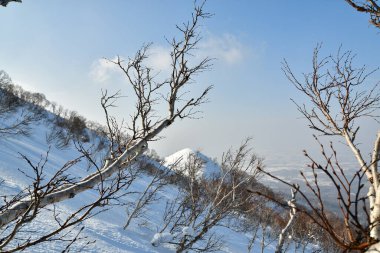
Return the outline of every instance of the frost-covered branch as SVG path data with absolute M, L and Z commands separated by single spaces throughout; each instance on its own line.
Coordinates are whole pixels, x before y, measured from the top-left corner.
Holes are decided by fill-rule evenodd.
M 281 231 L 280 235 L 279 236 L 278 243 L 276 248 L 275 253 L 279 253 L 283 252 L 283 246 L 286 238 L 288 234 L 288 232 L 294 221 L 297 210 L 296 203 L 296 195 L 298 191 L 299 187 L 300 186 L 297 186 L 293 189 L 291 189 L 292 196 L 291 200 L 288 201 L 288 205 L 290 209 L 289 214 L 289 219 L 286 225 Z

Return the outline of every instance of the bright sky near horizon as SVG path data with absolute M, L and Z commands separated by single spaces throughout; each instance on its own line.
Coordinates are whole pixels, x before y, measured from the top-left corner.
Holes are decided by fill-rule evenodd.
M 216 58 L 212 70 L 201 74 L 197 80 L 196 92 L 210 83 L 215 86 L 210 95 L 210 103 L 204 105 L 202 119 L 180 121 L 163 133 L 166 138 L 152 145 L 162 155 L 167 155 L 185 147 L 199 149 L 209 156 L 218 157 L 229 147 L 238 145 L 247 136 L 253 137 L 255 150 L 268 160 L 282 159 L 286 161 L 302 156 L 302 150 L 312 145 L 311 131 L 305 128 L 307 122 L 300 116 L 290 98 L 303 102 L 302 97 L 285 77 L 281 69 L 281 62 L 286 58 L 296 74 L 311 71 L 311 60 L 313 48 L 319 43 L 323 43 L 322 54 L 335 53 L 340 46 L 357 54 L 357 65 L 366 64 L 370 70 L 380 66 L 380 31 L 369 25 L 367 16 L 356 12 L 342 0 L 277 1 L 273 0 L 260 1 L 246 0 L 209 0 L 205 6 L 205 10 L 214 14 L 212 18 L 204 21 L 201 30 L 203 38 L 199 47 L 199 55 Z M 0 8 L 0 69 L 7 71 L 15 82 L 28 90 L 44 93 L 48 99 L 78 112 L 88 119 L 103 122 L 103 116 L 99 103 L 102 88 L 114 91 L 120 90 L 126 97 L 115 111 L 119 118 L 128 118 L 129 96 L 125 91 L 126 81 L 121 74 L 103 61 L 102 57 L 111 58 L 120 55 L 125 57 L 133 56 L 143 43 L 153 42 L 149 64 L 165 73 L 169 48 L 165 40 L 178 34 L 174 26 L 189 19 L 192 11 L 193 1 L 160 0 L 115 0 L 111 1 L 91 0 L 23 0 L 23 4 L 11 3 L 5 8 Z M 363 142 L 365 146 L 375 139 L 377 124 L 369 122 L 364 127 Z M 380 80 L 377 72 L 372 81 Z

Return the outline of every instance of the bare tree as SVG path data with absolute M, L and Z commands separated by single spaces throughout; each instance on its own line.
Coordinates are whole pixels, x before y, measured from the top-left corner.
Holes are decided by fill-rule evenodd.
M 250 227 L 248 231 L 251 232 L 251 236 L 250 237 L 247 244 L 247 251 L 248 253 L 252 252 L 252 250 L 255 244 L 258 234 L 260 226 L 259 225 L 259 221 L 255 219 L 251 219 L 250 221 L 249 219 L 249 224 L 248 224 Z
M 157 246 L 164 242 L 176 245 L 177 252 L 184 252 L 188 250 L 193 250 L 199 252 L 208 252 L 220 250 L 221 244 L 220 240 L 213 231 L 214 227 L 222 225 L 227 217 L 239 212 L 252 203 L 245 189 L 257 177 L 257 167 L 261 165 L 261 161 L 252 151 L 248 144 L 249 140 L 246 140 L 237 151 L 229 151 L 223 156 L 221 165 L 223 173 L 213 180 L 203 180 L 196 177 L 198 170 L 202 169 L 203 161 L 195 156 L 190 156 L 185 167 L 187 176 L 185 179 L 185 186 L 180 192 L 176 199 L 168 202 L 164 216 L 164 225 L 152 241 L 153 245 Z M 246 172 L 245 176 L 238 179 L 235 175 Z M 235 183 L 232 184 L 233 179 Z
M 126 223 L 125 221 L 124 229 L 127 229 L 133 219 L 141 216 L 145 212 L 147 207 L 151 204 L 159 200 L 158 193 L 163 187 L 168 185 L 167 177 L 173 172 L 170 169 L 165 167 L 160 163 L 157 168 L 155 167 L 153 172 L 151 181 L 148 184 L 143 191 L 139 193 L 138 199 L 135 203 L 131 203 L 131 205 L 127 206 L 127 211 L 128 217 Z M 138 167 L 144 168 L 155 165 L 150 165 L 146 159 L 140 159 Z
M 32 173 L 23 171 L 26 176 L 33 180 L 33 184 L 21 192 L 5 202 L 0 211 L 5 211 L 11 206 L 21 201 L 29 200 L 34 202 L 17 220 L 4 226 L 1 230 L 1 241 L 0 248 L 2 252 L 17 252 L 41 243 L 52 242 L 57 242 L 68 243 L 64 250 L 68 250 L 74 242 L 80 239 L 80 235 L 83 229 L 83 222 L 97 214 L 104 211 L 112 205 L 120 201 L 122 197 L 128 193 L 128 189 L 138 174 L 138 170 L 131 168 L 119 172 L 114 177 L 104 180 L 92 190 L 98 193 L 96 197 L 85 203 L 76 210 L 67 214 L 61 211 L 59 207 L 55 205 L 51 208 L 46 208 L 40 205 L 41 200 L 57 189 L 66 185 L 75 183 L 75 179 L 69 173 L 70 168 L 74 165 L 78 164 L 83 159 L 90 159 L 89 150 L 82 149 L 83 155 L 74 160 L 69 161 L 60 168 L 48 180 L 45 167 L 48 163 L 48 159 L 49 151 L 36 165 L 24 155 L 22 157 L 32 169 Z M 53 227 L 50 231 L 41 232 L 33 229 L 30 224 L 37 221 L 43 217 L 44 220 L 51 219 L 50 225 Z M 78 228 L 79 230 L 77 234 L 72 230 L 65 231 L 69 228 Z M 79 150 L 84 147 L 78 147 Z M 120 191 L 122 189 L 127 191 Z
M 276 193 L 269 188 L 263 185 L 259 181 L 249 185 L 246 190 L 249 195 L 251 204 L 248 209 L 244 210 L 244 214 L 243 219 L 244 223 L 243 228 L 245 227 L 244 232 L 251 234 L 247 246 L 248 252 L 252 252 L 251 251 L 256 242 L 260 243 L 260 251 L 263 252 L 271 244 L 278 240 L 281 231 L 281 227 L 285 227 L 287 218 L 283 214 L 285 209 L 281 207 L 289 207 L 281 194 Z M 263 166 L 259 166 L 257 171 L 266 173 Z
M 259 223 L 261 237 L 260 238 L 260 252 L 263 253 L 266 248 L 277 240 L 279 233 L 276 231 L 278 227 L 273 226 L 274 224 L 273 220 L 276 218 L 277 213 L 273 211 L 273 209 L 264 205 L 268 203 L 264 202 L 265 203 L 261 204 L 260 211 L 256 218 L 258 219 Z
M 56 241 L 56 236 L 62 234 L 65 229 L 76 225 L 98 213 L 100 207 L 107 207 L 111 201 L 119 201 L 122 194 L 121 189 L 127 189 L 136 176 L 136 169 L 135 162 L 148 147 L 148 143 L 157 139 L 163 130 L 179 119 L 190 118 L 198 113 L 198 107 L 207 101 L 207 96 L 212 86 L 207 87 L 199 96 L 191 96 L 189 85 L 194 85 L 194 76 L 210 68 L 210 58 L 205 58 L 196 63 L 190 60 L 201 38 L 198 32 L 199 23 L 202 19 L 210 17 L 210 14 L 203 11 L 203 4 L 195 7 L 191 20 L 177 27 L 183 37 L 179 39 L 174 38 L 170 41 L 171 49 L 171 65 L 172 69 L 169 77 L 163 81 L 157 81 L 152 69 L 144 65 L 150 45 L 143 46 L 132 59 L 126 62 L 119 57 L 114 63 L 120 68 L 127 78 L 129 84 L 133 89 L 136 100 L 135 112 L 131 116 L 131 120 L 124 128 L 124 124 L 119 124 L 109 113 L 109 109 L 115 105 L 116 100 L 120 97 L 119 93 L 109 95 L 105 90 L 101 99 L 101 103 L 105 113 L 107 125 L 105 133 L 108 139 L 108 151 L 103 160 L 95 159 L 96 154 L 91 148 L 78 141 L 76 146 L 81 155 L 80 159 L 86 160 L 91 166 L 91 173 L 83 178 L 72 178 L 68 171 L 69 165 L 75 164 L 77 160 L 69 161 L 68 164 L 57 170 L 56 174 L 50 179 L 42 177 L 42 166 L 35 166 L 27 157 L 23 157 L 33 169 L 35 173 L 34 183 L 27 189 L 3 205 L 0 210 L 0 228 L 3 232 L 0 242 L 0 251 L 11 252 L 23 249 L 51 239 Z M 37 238 L 23 238 L 20 243 L 12 244 L 22 229 L 36 219 L 43 209 L 52 211 L 59 227 Z M 94 190 L 98 192 L 98 198 L 83 206 L 62 220 L 55 212 L 55 204 L 68 199 L 76 197 L 82 191 Z M 166 115 L 160 115 L 157 106 L 158 102 L 164 102 L 168 109 Z M 75 236 L 71 242 L 79 237 Z
M 301 173 L 312 196 L 299 191 L 301 196 L 313 213 L 308 215 L 331 236 L 335 243 L 345 250 L 365 250 L 379 247 L 380 233 L 380 194 L 378 164 L 380 144 L 380 131 L 376 137 L 371 158 L 367 161 L 360 151 L 359 144 L 356 138 L 361 126 L 356 125 L 364 118 L 376 119 L 380 103 L 380 96 L 377 83 L 371 86 L 367 83 L 367 79 L 374 71 L 367 72 L 364 66 L 358 68 L 353 65 L 354 56 L 350 51 L 342 53 L 340 49 L 336 56 L 330 56 L 319 59 L 320 45 L 314 51 L 312 73 L 304 74 L 302 80 L 296 77 L 285 60 L 283 69 L 287 77 L 297 89 L 309 99 L 309 104 L 296 104 L 299 111 L 308 120 L 310 128 L 323 135 L 340 137 L 347 145 L 352 152 L 358 163 L 358 170 L 352 174 L 344 169 L 338 161 L 337 154 L 331 143 L 331 154 L 320 144 L 325 164 L 319 163 L 305 152 L 311 163 L 310 167 L 312 174 L 312 179 Z M 334 217 L 326 208 L 318 179 L 320 174 L 324 174 L 336 190 L 338 203 L 341 211 L 341 217 Z M 369 186 L 368 193 L 363 194 L 365 184 Z M 276 177 L 275 178 L 291 186 L 292 185 Z M 336 222 L 339 218 L 343 223 Z
M 370 23 L 376 27 L 376 28 L 380 28 L 380 7 L 377 0 L 363 0 L 359 1 L 355 0 L 345 0 L 348 4 L 358 11 L 361 12 L 366 13 L 370 15 Z

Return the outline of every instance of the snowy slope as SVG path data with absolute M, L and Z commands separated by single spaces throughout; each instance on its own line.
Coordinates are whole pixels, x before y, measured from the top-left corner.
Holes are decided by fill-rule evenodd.
M 127 218 L 125 207 L 117 206 L 84 222 L 85 228 L 82 236 L 87 238 L 83 241 L 79 241 L 72 249 L 84 252 L 154 252 L 163 253 L 175 251 L 171 244 L 162 244 L 156 247 L 150 243 L 156 233 L 163 225 L 162 215 L 165 208 L 166 200 L 174 199 L 178 192 L 177 186 L 167 185 L 159 193 L 160 200 L 154 203 L 144 211 L 143 216 L 134 220 L 126 231 L 122 228 Z M 27 173 L 32 173 L 24 160 L 20 158 L 20 153 L 28 157 L 32 162 L 36 163 L 41 160 L 49 149 L 49 145 L 46 141 L 46 135 L 48 131 L 48 125 L 42 123 L 32 126 L 32 133 L 29 137 L 25 136 L 15 136 L 0 139 L 0 179 L 5 181 L 0 186 L 0 195 L 7 195 L 14 194 L 29 185 L 30 181 L 19 169 Z M 204 161 L 204 165 L 197 176 L 207 178 L 221 172 L 218 166 L 203 154 L 189 149 L 184 149 L 166 158 L 164 163 L 168 166 L 175 163 L 180 167 L 185 164 L 190 155 L 195 155 Z M 251 235 L 237 232 L 227 227 L 216 227 L 213 232 L 222 237 L 225 244 L 222 252 L 247 252 L 247 244 Z M 51 175 L 67 161 L 75 158 L 79 155 L 73 146 L 62 150 L 50 147 L 49 158 L 46 168 L 47 178 Z M 95 198 L 96 194 L 92 189 L 71 199 L 58 204 L 57 208 L 64 213 L 69 213 L 79 207 L 85 202 Z M 48 231 L 54 223 L 54 217 L 46 209 L 29 229 L 39 232 Z M 64 246 L 63 242 L 52 242 L 48 244 L 41 244 L 24 252 L 61 252 Z M 152 177 L 144 174 L 133 183 L 128 192 L 142 192 Z M 84 177 L 87 173 L 85 164 L 79 163 L 70 170 L 71 175 L 78 177 Z M 131 204 L 137 200 L 139 194 L 130 194 L 125 197 Z M 265 248 L 264 252 L 273 252 L 275 247 L 275 240 Z M 257 242 L 251 252 L 259 252 L 260 242 Z M 86 241 L 97 241 L 86 246 Z M 80 228 L 76 228 L 73 232 L 77 232 Z

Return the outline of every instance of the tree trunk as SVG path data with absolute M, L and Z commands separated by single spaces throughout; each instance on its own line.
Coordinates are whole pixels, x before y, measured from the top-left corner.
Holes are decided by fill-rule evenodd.
M 171 124 L 171 120 L 168 119 L 163 121 L 154 129 L 151 132 L 147 133 L 145 137 L 140 140 L 133 146 L 120 155 L 117 159 L 110 164 L 106 164 L 100 171 L 92 174 L 84 178 L 76 184 L 60 188 L 40 199 L 39 206 L 42 207 L 68 199 L 72 198 L 76 195 L 82 192 L 92 188 L 121 169 L 120 166 L 124 162 L 128 161 L 128 163 L 123 165 L 124 168 L 132 164 L 131 162 L 143 153 L 147 148 L 147 142 L 159 134 L 164 129 Z M 34 201 L 32 196 L 27 196 L 9 207 L 0 214 L 0 228 L 11 222 L 21 215 L 27 210 L 29 206 L 33 205 Z
M 276 248 L 275 253 L 282 253 L 283 251 L 283 247 L 288 231 L 294 220 L 296 213 L 296 195 L 298 189 L 294 190 L 293 188 L 292 190 L 292 198 L 289 202 L 288 200 L 288 206 L 291 208 L 289 214 L 290 216 L 288 222 L 284 228 L 282 230 L 279 236 L 279 238 L 278 243 Z

